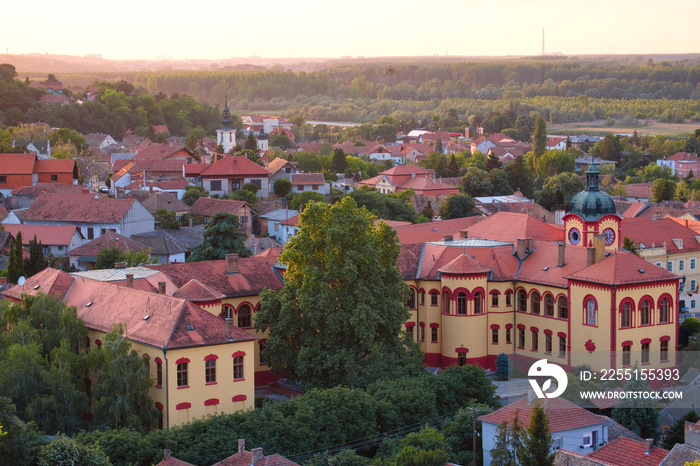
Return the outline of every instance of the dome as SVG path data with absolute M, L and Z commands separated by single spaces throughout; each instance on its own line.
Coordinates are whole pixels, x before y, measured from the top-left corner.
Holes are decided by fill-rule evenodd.
M 617 211 L 612 197 L 599 189 L 598 182 L 599 171 L 594 163 L 591 164 L 586 172 L 586 189 L 574 196 L 569 205 L 569 213 L 575 214 L 579 216 L 585 221 L 595 221 L 606 215 L 617 215 Z
M 232 124 L 232 118 L 230 117 L 230 113 L 226 102 L 223 109 L 223 117 L 221 121 L 221 126 L 222 124 L 221 130 L 231 130 L 233 129 Z

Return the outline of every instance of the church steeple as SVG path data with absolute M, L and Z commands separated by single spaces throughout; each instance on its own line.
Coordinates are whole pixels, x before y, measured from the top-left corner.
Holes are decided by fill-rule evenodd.
M 588 168 L 586 172 L 586 186 L 585 191 L 599 191 L 599 175 L 600 173 L 595 163 L 592 158 L 591 163 Z
M 221 129 L 232 129 L 232 119 L 231 119 L 229 110 L 226 102 L 223 109 L 223 117 L 221 121 L 221 125 L 222 125 Z
M 221 145 L 224 150 L 224 154 L 228 154 L 236 144 L 235 128 L 233 128 L 233 122 L 226 102 L 225 102 L 222 113 L 221 128 L 217 129 L 217 144 Z

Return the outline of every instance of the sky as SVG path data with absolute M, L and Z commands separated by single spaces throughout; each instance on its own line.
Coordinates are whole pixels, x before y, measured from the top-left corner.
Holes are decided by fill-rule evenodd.
M 256 56 L 267 58 L 413 56 L 451 55 L 474 56 L 537 55 L 542 52 L 542 30 L 545 29 L 545 53 L 560 52 L 567 55 L 588 54 L 643 54 L 700 52 L 700 29 L 693 24 L 700 11 L 699 0 L 583 0 L 440 0 L 436 1 L 356 0 L 349 2 L 310 0 L 221 1 L 215 0 L 184 1 L 124 0 L 116 2 L 34 0 L 7 2 L 0 10 L 0 54 L 43 53 L 80 56 L 94 54 L 110 59 L 219 59 Z

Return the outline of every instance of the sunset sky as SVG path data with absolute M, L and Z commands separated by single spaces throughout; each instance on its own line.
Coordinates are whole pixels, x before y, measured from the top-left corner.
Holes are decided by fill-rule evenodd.
M 286 1 L 268 0 L 264 2 L 204 0 L 194 2 L 178 0 L 167 2 L 149 0 L 112 2 L 77 0 L 62 3 L 36 0 L 31 2 L 9 2 L 1 8 L 0 52 L 13 54 L 42 53 L 75 55 L 98 54 L 110 59 L 153 59 L 158 57 L 212 59 L 255 56 L 271 58 L 302 57 L 455 55 L 537 55 L 542 51 L 542 29 L 546 30 L 546 53 L 561 52 L 565 54 L 631 54 L 700 52 L 700 29 L 692 23 L 700 12 L 698 0 L 668 0 L 661 2 L 645 0 L 588 0 L 584 2 L 564 0 L 446 0 L 431 2 L 384 0 L 357 0 L 350 2 L 307 0 Z

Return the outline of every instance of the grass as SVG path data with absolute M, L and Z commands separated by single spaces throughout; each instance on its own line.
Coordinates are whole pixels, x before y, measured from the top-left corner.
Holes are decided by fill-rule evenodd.
M 695 122 L 675 123 L 667 123 L 649 119 L 650 120 L 638 120 L 638 123 L 629 125 L 619 124 L 609 125 L 607 120 L 598 120 L 591 122 L 570 123 L 562 124 L 548 124 L 548 133 L 554 134 L 573 135 L 586 134 L 599 136 L 603 136 L 609 133 L 622 134 L 632 134 L 635 130 L 641 135 L 648 135 L 655 136 L 662 135 L 674 138 L 684 138 L 693 133 L 696 129 L 700 128 L 700 123 Z

